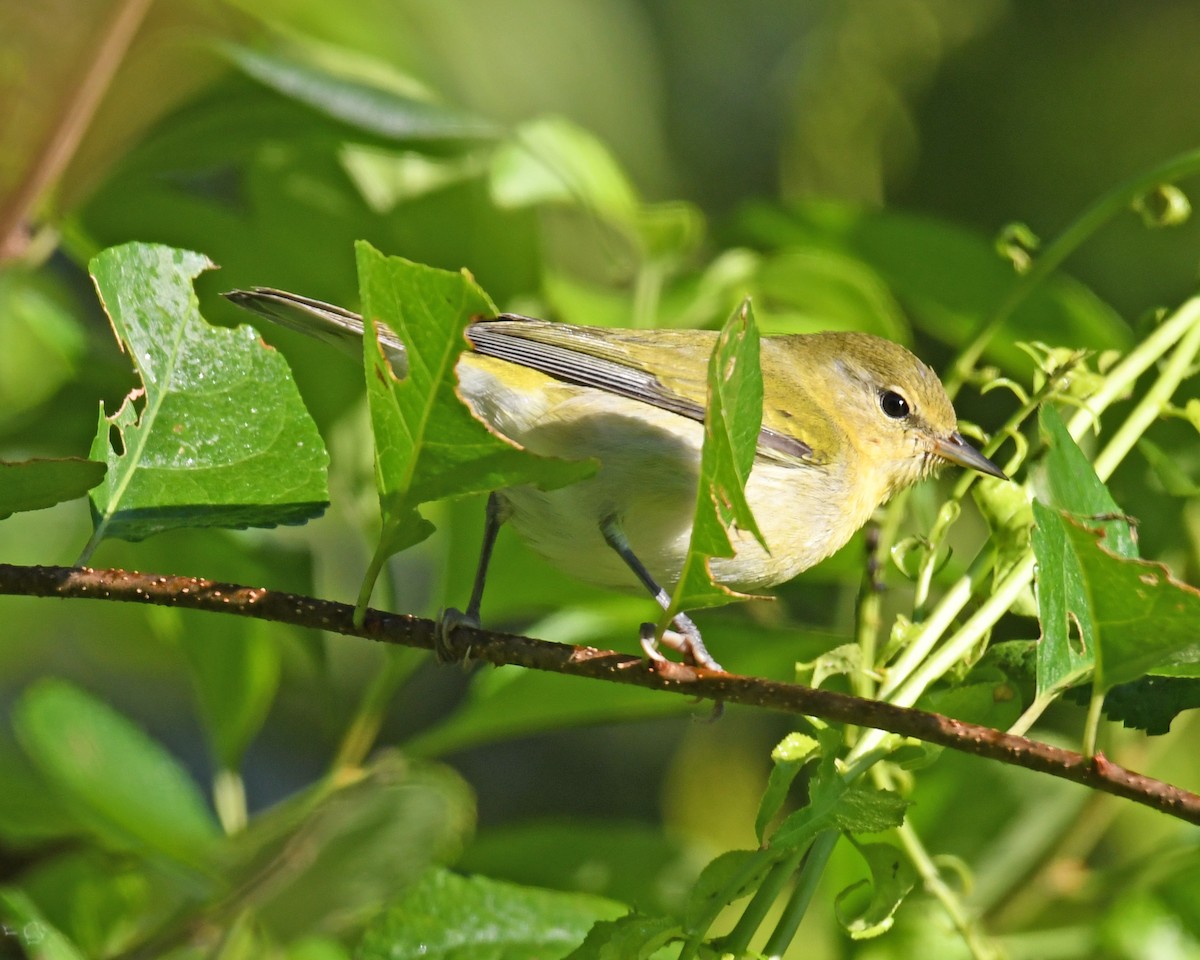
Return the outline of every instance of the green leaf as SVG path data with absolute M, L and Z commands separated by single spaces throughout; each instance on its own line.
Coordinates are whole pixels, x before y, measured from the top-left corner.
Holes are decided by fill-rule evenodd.
M 1134 558 L 1139 555 L 1131 523 L 1114 499 L 1070 434 L 1058 411 L 1054 407 L 1044 406 L 1039 411 L 1039 427 L 1049 451 L 1045 463 L 1050 505 L 1074 515 L 1089 526 L 1105 532 L 1107 548 L 1123 557 Z
M 1042 635 L 1037 652 L 1037 696 L 1048 696 L 1083 679 L 1093 668 L 1096 653 L 1095 638 L 1097 626 L 1093 621 L 1084 573 L 1065 535 L 1066 527 L 1059 513 L 1036 501 L 1033 506 L 1035 524 L 1032 535 L 1033 550 L 1038 561 L 1037 596 Z M 1039 413 L 1040 429 L 1049 451 L 1044 464 L 1050 504 L 1083 520 L 1088 526 L 1104 531 L 1112 549 L 1124 557 L 1138 556 L 1132 527 L 1068 431 L 1056 409 L 1044 406 Z
M 206 804 L 188 775 L 171 755 L 113 709 L 63 680 L 45 679 L 26 690 L 14 709 L 13 726 L 21 746 L 81 823 L 105 844 L 143 856 L 149 855 L 201 871 L 207 869 L 218 832 Z
M 364 604 L 384 559 L 425 538 L 434 528 L 415 509 L 420 502 L 483 492 L 526 482 L 547 488 L 573 482 L 595 471 L 592 461 L 567 461 L 531 456 L 521 448 L 497 435 L 472 415 L 456 394 L 455 365 L 466 346 L 462 332 L 474 318 L 496 315 L 496 308 L 469 276 L 428 267 L 397 257 L 386 257 L 364 242 L 357 244 L 357 254 L 364 315 L 373 332 L 380 321 L 387 324 L 405 343 L 409 375 L 398 381 L 374 334 L 363 337 L 367 392 L 376 446 L 376 476 L 384 526 L 359 602 Z
M 763 390 L 759 357 L 759 336 L 748 300 L 724 324 L 711 355 L 708 370 L 708 392 L 695 516 L 688 552 L 670 603 L 659 624 L 664 629 L 678 610 L 724 604 L 741 595 L 713 582 L 708 565 L 709 558 L 735 555 L 729 532 L 735 528 L 740 536 L 752 535 L 765 547 L 765 542 L 746 499 L 744 487 L 754 461 L 762 415 Z
M 763 259 L 754 281 L 757 292 L 755 300 L 763 317 L 763 332 L 771 335 L 838 330 L 869 332 L 901 343 L 912 343 L 912 329 L 888 286 L 874 270 L 860 259 L 832 250 L 806 248 L 782 250 Z
M 0 932 L 7 938 L 11 936 L 26 955 L 36 960 L 85 960 L 85 955 L 60 932 L 48 923 L 35 903 L 21 890 L 14 888 L 0 888 Z
M 1067 523 L 1062 514 L 1035 500 L 1033 504 L 1035 523 L 1032 535 L 1032 545 L 1037 562 L 1037 600 L 1042 634 L 1037 649 L 1037 695 L 1043 698 L 1081 681 L 1092 671 L 1095 661 L 1095 624 L 1081 564 L 1066 536 Z
M 369 919 L 407 887 L 420 881 L 433 865 L 456 859 L 473 825 L 474 809 L 469 787 L 451 770 L 437 765 L 410 762 L 391 752 L 383 754 L 356 782 L 331 791 L 321 785 L 255 818 L 246 832 L 236 837 L 239 861 L 234 871 L 248 886 L 259 919 L 275 936 L 287 940 L 303 933 L 341 935 Z
M 838 894 L 835 900 L 835 908 L 840 923 L 853 940 L 871 939 L 885 932 L 892 927 L 895 912 L 916 883 L 917 876 L 909 860 L 898 849 L 886 844 L 854 844 L 870 870 L 871 878 L 852 885 Z M 849 901 L 864 887 L 870 888 L 870 901 L 851 918 L 842 911 L 849 906 Z
M 43 776 L 38 773 L 23 752 L 12 741 L 0 740 L 0 782 L 5 786 L 0 792 L 0 840 L 5 846 L 16 849 L 39 846 L 49 841 L 77 835 L 83 831 L 77 821 L 64 806 Z
M 45 858 L 22 873 L 21 887 L 39 907 L 48 922 L 59 929 L 88 957 L 108 957 L 135 943 L 145 932 L 145 917 L 164 916 L 193 901 L 195 890 L 191 885 L 174 882 L 145 863 L 127 855 L 106 852 L 95 846 L 77 844 L 52 858 Z
M 249 325 L 230 329 L 209 327 L 200 315 L 190 281 L 212 265 L 200 254 L 154 245 L 133 243 L 103 251 L 89 266 L 116 335 L 133 360 L 143 385 L 109 418 L 102 413 L 91 456 L 109 464 L 105 482 L 92 493 L 95 529 L 85 557 L 105 536 L 136 540 L 164 530 L 192 526 L 247 527 L 302 522 L 323 512 L 327 500 L 325 447 L 299 397 L 283 356 L 267 346 Z M 120 436 L 119 450 L 109 438 L 114 432 Z
M 780 850 L 769 848 L 761 850 L 731 850 L 717 856 L 704 868 L 692 889 L 683 917 L 684 932 L 689 935 L 703 934 L 727 905 L 754 892 L 761 884 L 771 867 L 782 855 Z
M 5 346 L 0 352 L 0 423 L 8 424 L 47 400 L 76 375 L 87 346 L 81 323 L 76 315 L 78 308 L 58 274 L 30 271 L 14 264 L 0 269 L 0 342 Z M 0 143 L 14 132 L 8 124 L 0 135 Z M 0 147 L 3 155 L 13 162 L 18 154 Z M 4 195 L 3 185 L 5 164 L 0 170 L 0 196 Z M 31 144 L 23 142 L 19 149 L 23 155 Z
M 1126 727 L 1141 730 L 1150 735 L 1162 735 L 1168 733 L 1175 716 L 1184 711 L 1200 708 L 1200 680 L 1196 677 L 1157 676 L 1151 675 L 1112 687 L 1105 696 L 1103 711 L 1108 719 L 1122 722 Z
M 107 469 L 105 463 L 78 458 L 60 459 L 34 459 L 16 463 L 0 461 L 0 520 L 16 512 L 36 510 L 52 506 L 63 501 L 76 499 L 101 482 Z
M 525 888 L 480 877 L 464 877 L 442 870 L 431 870 L 367 929 L 356 955 L 363 960 L 477 960 L 549 960 L 566 955 L 583 940 L 596 920 L 611 920 L 624 914 L 627 907 L 593 896 Z
M 557 117 L 538 118 L 519 127 L 498 147 L 492 159 L 490 176 L 492 197 L 501 208 L 515 208 L 551 203 L 567 204 L 605 215 L 619 222 L 632 222 L 639 208 L 638 197 L 627 177 L 605 145 L 593 135 L 567 120 Z
M 563 960 L 650 960 L 662 947 L 681 936 L 682 931 L 678 921 L 668 917 L 648 917 L 637 914 L 632 914 L 612 921 L 600 921 L 593 926 L 582 945 Z
M 855 783 L 838 798 L 838 802 L 832 813 L 833 822 L 846 833 L 877 833 L 898 827 L 903 824 L 909 802 L 893 792 L 880 790 Z
M 243 73 L 282 95 L 353 127 L 391 140 L 452 141 L 492 139 L 499 134 L 499 128 L 487 120 L 400 90 L 351 76 L 346 76 L 296 59 L 225 43 L 221 50 Z
M 766 829 L 781 810 L 794 780 L 800 771 L 820 750 L 820 742 L 804 734 L 792 731 L 772 750 L 773 765 L 755 821 L 756 836 L 760 843 L 764 840 Z
M 1078 563 L 1086 586 L 1087 615 L 1095 630 L 1097 680 L 1103 689 L 1134 680 L 1162 665 L 1181 662 L 1200 663 L 1200 642 L 1195 631 L 1200 619 L 1200 589 L 1174 579 L 1164 565 L 1117 556 L 1108 549 L 1102 534 L 1062 518 L 1061 523 L 1070 549 Z
M 482 830 L 455 866 L 459 870 L 526 885 L 598 895 L 638 906 L 644 912 L 674 912 L 682 907 L 692 880 L 700 872 L 695 849 L 680 839 L 666 834 L 656 825 L 623 820 L 593 819 L 577 815 L 519 822 Z

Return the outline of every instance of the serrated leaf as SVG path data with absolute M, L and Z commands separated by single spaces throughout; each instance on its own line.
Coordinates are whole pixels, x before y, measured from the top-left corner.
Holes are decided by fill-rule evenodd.
M 501 132 L 496 125 L 478 116 L 355 77 L 341 75 L 294 58 L 225 43 L 220 49 L 243 73 L 282 95 L 353 127 L 390 140 L 452 141 L 492 139 Z
M 678 610 L 723 604 L 742 596 L 712 581 L 708 563 L 711 557 L 730 557 L 735 555 L 729 532 L 735 528 L 740 536 L 752 536 L 766 547 L 745 495 L 745 484 L 754 461 L 762 417 L 763 390 L 759 356 L 759 335 L 748 300 L 724 323 L 709 360 L 705 428 L 694 521 L 687 555 L 669 607 L 659 624 L 664 629 Z
M 1060 516 L 1059 521 L 1069 549 L 1082 574 L 1084 589 L 1079 599 L 1082 611 L 1094 631 L 1097 682 L 1103 690 L 1136 679 L 1163 664 L 1200 661 L 1200 643 L 1195 628 L 1200 621 L 1200 590 L 1173 578 L 1163 565 L 1119 556 L 1108 550 L 1103 535 Z
M 383 524 L 380 540 L 361 598 L 364 603 L 377 570 L 388 556 L 424 539 L 434 528 L 417 512 L 417 505 L 432 500 L 484 492 L 522 483 L 532 483 L 545 488 L 564 485 L 589 475 L 596 468 L 591 461 L 567 461 L 534 456 L 488 429 L 458 398 L 455 366 L 466 345 L 462 331 L 475 318 L 495 315 L 497 309 L 470 277 L 381 254 L 363 241 L 356 246 L 364 316 L 372 333 L 363 339 L 368 401 L 376 446 L 376 474 Z M 409 375 L 398 381 L 378 344 L 375 329 L 379 321 L 390 327 L 405 344 Z
M 847 789 L 839 798 L 831 814 L 833 822 L 846 833 L 876 833 L 902 826 L 909 802 L 895 793 L 856 784 Z
M 892 927 L 895 912 L 917 882 L 916 872 L 907 857 L 899 850 L 887 844 L 854 844 L 870 869 L 871 878 L 852 885 L 839 893 L 835 900 L 835 909 L 840 923 L 853 940 L 871 939 L 885 932 Z M 852 917 L 844 916 L 843 905 L 863 887 L 869 884 L 871 894 L 869 902 Z
M 1042 635 L 1037 648 L 1037 695 L 1043 698 L 1083 680 L 1093 668 L 1095 659 L 1095 625 L 1091 617 L 1091 606 L 1087 597 L 1083 571 L 1065 534 L 1065 521 L 1061 513 L 1034 501 L 1033 508 L 1035 523 L 1032 536 L 1032 545 L 1037 562 L 1037 598 Z
M 1037 696 L 1048 696 L 1082 679 L 1093 668 L 1095 657 L 1095 631 L 1082 568 L 1066 538 L 1061 514 L 1036 500 L 1032 506 L 1035 523 L 1031 540 L 1038 563 L 1037 598 L 1042 635 L 1037 651 Z M 1039 426 L 1050 451 L 1044 465 L 1050 504 L 1107 533 L 1115 550 L 1128 558 L 1138 555 L 1132 527 L 1072 437 L 1055 408 L 1043 407 L 1039 413 Z
M 14 513 L 42 509 L 64 501 L 81 497 L 102 481 L 107 468 L 106 464 L 97 461 L 78 458 L 36 459 L 20 462 L 0 462 L 0 520 Z
M 367 929 L 356 955 L 361 960 L 473 960 L 485 957 L 489 960 L 547 960 L 565 955 L 582 942 L 596 920 L 612 920 L 626 912 L 625 906 L 598 897 L 523 887 L 482 877 L 463 877 L 444 870 L 431 870 Z
M 106 479 L 92 494 L 95 530 L 85 556 L 106 536 L 137 540 L 168 529 L 199 526 L 244 527 L 303 522 L 323 512 L 327 501 L 326 470 L 328 459 L 323 443 L 298 394 L 283 356 L 263 343 L 252 327 L 216 328 L 203 322 L 190 281 L 212 265 L 203 255 L 157 245 L 132 243 L 101 252 L 89 266 L 115 333 L 137 369 L 144 388 L 131 394 L 112 417 L 102 413 L 91 456 L 108 464 Z M 109 433 L 120 434 L 120 449 L 114 449 Z
M 202 871 L 208 868 L 214 841 L 220 835 L 201 795 L 179 763 L 154 741 L 110 707 L 64 681 L 44 679 L 25 691 L 13 713 L 13 726 L 20 743 L 35 766 L 49 780 L 80 823 L 107 845 Z
M 1200 677 L 1161 676 L 1149 675 L 1112 687 L 1105 696 L 1103 712 L 1108 719 L 1122 722 L 1125 727 L 1141 730 L 1152 736 L 1167 734 L 1175 717 L 1185 711 L 1200 708 Z M 1071 697 L 1086 704 L 1087 696 Z M 1086 687 L 1070 693 L 1087 694 Z

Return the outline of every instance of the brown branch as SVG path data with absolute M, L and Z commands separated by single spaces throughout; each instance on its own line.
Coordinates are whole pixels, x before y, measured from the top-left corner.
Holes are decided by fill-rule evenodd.
M 945 716 L 873 700 L 759 678 L 719 673 L 678 664 L 653 664 L 636 657 L 589 647 L 579 647 L 459 626 L 452 638 L 468 658 L 627 684 L 723 702 L 755 706 L 879 729 L 1058 777 L 1137 802 L 1183 820 L 1200 825 L 1200 796 L 1116 765 L 1100 754 L 1092 757 Z M 0 564 L 0 594 L 136 602 L 232 614 L 433 650 L 438 627 L 433 621 L 408 615 L 369 610 L 362 628 L 354 626 L 351 605 L 293 594 L 195 578 L 110 570 Z

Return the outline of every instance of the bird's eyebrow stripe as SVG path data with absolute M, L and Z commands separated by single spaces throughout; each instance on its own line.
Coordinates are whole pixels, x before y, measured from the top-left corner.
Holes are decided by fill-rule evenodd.
M 521 337 L 497 329 L 498 323 L 475 323 L 467 328 L 466 335 L 475 352 L 539 371 L 561 381 L 600 390 L 641 402 L 700 423 L 705 420 L 705 407 L 668 391 L 653 374 L 624 364 L 557 345 Z M 760 450 L 780 454 L 787 458 L 809 460 L 814 456 L 809 444 L 768 427 L 762 427 L 759 433 L 757 444 Z

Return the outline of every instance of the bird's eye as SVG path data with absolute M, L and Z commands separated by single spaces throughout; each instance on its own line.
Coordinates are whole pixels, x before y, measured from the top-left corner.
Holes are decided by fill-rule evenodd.
M 909 415 L 910 409 L 908 402 L 903 396 L 891 389 L 880 394 L 880 406 L 885 415 L 893 419 L 903 419 Z

